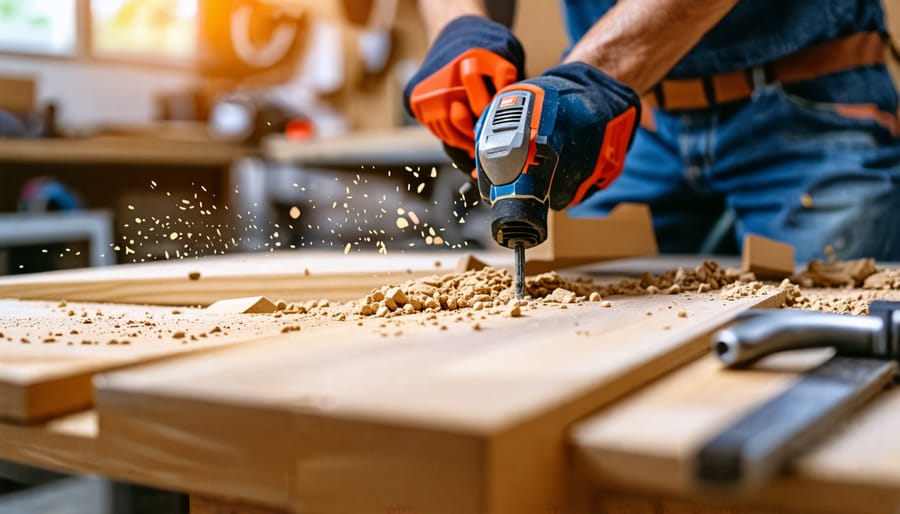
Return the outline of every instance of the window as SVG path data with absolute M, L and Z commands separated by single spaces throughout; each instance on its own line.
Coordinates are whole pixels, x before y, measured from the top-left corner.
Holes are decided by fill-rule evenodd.
M 0 0 L 0 51 L 9 52 L 65 56 L 75 55 L 77 46 L 77 0 Z
M 190 61 L 196 56 L 198 32 L 197 28 L 198 0 L 90 0 L 92 54 L 98 57 L 146 58 L 150 60 L 175 61 Z

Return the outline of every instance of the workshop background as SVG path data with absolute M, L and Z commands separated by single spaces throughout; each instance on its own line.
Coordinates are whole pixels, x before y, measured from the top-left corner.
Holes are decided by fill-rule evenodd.
M 415 123 L 403 110 L 401 91 L 427 48 L 414 0 L 1 0 L 0 13 L 0 273 L 11 274 L 99 265 L 284 248 L 324 248 L 385 251 L 429 247 L 483 247 L 489 243 L 475 192 L 456 193 L 466 178 L 450 168 L 432 140 L 430 155 L 412 155 L 401 137 L 371 151 L 388 154 L 379 160 L 366 153 L 347 159 L 309 157 L 304 143 L 360 133 L 389 135 Z M 534 74 L 556 62 L 566 43 L 555 3 L 526 0 L 516 10 L 515 25 L 529 52 L 529 72 Z M 411 211 L 441 234 L 399 229 L 394 216 L 375 214 L 398 209 Z

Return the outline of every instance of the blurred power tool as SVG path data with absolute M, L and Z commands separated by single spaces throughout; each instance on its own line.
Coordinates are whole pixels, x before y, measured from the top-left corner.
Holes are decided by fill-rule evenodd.
M 789 310 L 748 312 L 742 315 L 737 323 L 718 332 L 713 338 L 713 351 L 727 367 L 747 366 L 768 355 L 783 351 L 831 346 L 836 354 L 827 361 L 809 371 L 783 392 L 754 409 L 714 437 L 700 449 L 695 458 L 695 471 L 699 484 L 747 491 L 762 484 L 783 468 L 787 461 L 816 441 L 896 378 L 900 356 L 900 302 L 876 301 L 869 304 L 869 316 L 856 316 Z
M 498 94 L 493 101 L 483 122 L 481 133 L 476 145 L 476 163 L 478 174 L 478 184 L 481 195 L 492 207 L 491 231 L 496 243 L 515 250 L 515 294 L 520 300 L 525 295 L 525 249 L 541 244 L 547 237 L 547 220 L 550 188 L 559 158 L 559 149 L 552 147 L 547 137 L 539 135 L 542 109 L 543 91 L 537 88 L 533 90 L 517 89 Z

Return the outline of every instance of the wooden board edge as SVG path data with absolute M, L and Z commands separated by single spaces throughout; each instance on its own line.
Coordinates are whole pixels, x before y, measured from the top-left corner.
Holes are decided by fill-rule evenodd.
M 7 421 L 18 422 L 28 418 L 28 411 L 26 388 L 19 384 L 0 382 L 0 423 Z
M 295 481 L 293 493 L 295 511 L 322 514 L 343 514 L 349 512 L 364 512 L 454 514 L 459 513 L 486 514 L 490 512 L 485 502 L 487 443 L 482 435 L 451 433 L 433 429 L 320 417 L 313 414 L 294 414 L 292 439 L 314 443 L 297 449 Z
M 6 398 L 5 394 L 10 394 L 10 398 L 18 399 L 9 411 L 0 410 L 0 417 L 18 423 L 36 423 L 48 421 L 54 418 L 93 407 L 95 394 L 94 377 L 104 374 L 145 365 L 161 364 L 171 360 L 187 358 L 245 345 L 265 343 L 279 336 L 272 334 L 267 336 L 258 336 L 244 341 L 207 347 L 193 347 L 176 353 L 151 355 L 142 357 L 138 360 L 94 367 L 87 367 L 68 373 L 54 372 L 51 378 L 34 381 L 25 380 L 19 383 L 5 382 L 0 381 L 0 398 Z M 21 401 L 21 408 L 14 408 Z
M 293 477 L 292 457 L 295 448 L 289 437 L 290 420 L 288 415 L 263 408 L 252 409 L 252 415 L 236 420 L 212 404 L 181 398 L 167 398 L 165 402 L 144 402 L 142 396 L 101 388 L 96 390 L 96 407 L 99 431 L 97 445 L 103 457 L 99 467 L 104 475 L 119 480 L 130 481 L 170 490 L 234 500 L 275 509 L 290 508 L 289 493 Z M 262 426 L 279 437 L 264 440 L 252 440 L 240 435 L 254 430 L 250 427 Z M 182 415 L 191 411 L 190 419 Z
M 98 465 L 96 442 L 96 417 L 92 416 L 92 411 L 83 411 L 50 422 L 34 425 L 25 425 L 0 422 L 0 459 L 18 463 L 66 473 L 91 474 L 103 471 Z
M 186 278 L 135 279 L 117 280 L 114 288 L 107 283 L 85 280 L 63 281 L 51 283 L 31 283 L 0 285 L 0 297 L 24 300 L 143 304 L 170 306 L 206 306 L 218 300 L 246 296 L 266 296 L 273 299 L 284 299 L 288 301 L 301 301 L 325 298 L 334 301 L 352 301 L 363 297 L 372 289 L 394 282 L 401 283 L 407 280 L 423 278 L 436 274 L 440 274 L 440 270 L 362 273 L 350 273 L 339 277 L 332 275 L 309 276 L 285 275 L 249 275 L 237 277 L 207 277 L 197 281 L 190 281 Z

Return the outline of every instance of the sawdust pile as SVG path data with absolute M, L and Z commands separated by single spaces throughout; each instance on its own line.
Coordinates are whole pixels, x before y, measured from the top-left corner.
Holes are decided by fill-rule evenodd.
M 342 310 L 345 315 L 391 317 L 422 312 L 452 311 L 469 308 L 475 311 L 516 316 L 517 309 L 544 304 L 570 304 L 591 301 L 602 302 L 605 297 L 620 295 L 630 296 L 660 294 L 702 293 L 719 290 L 726 299 L 735 299 L 781 291 L 785 295 L 787 307 L 842 313 L 865 314 L 870 301 L 878 295 L 874 292 L 845 291 L 834 287 L 876 290 L 900 289 L 900 270 L 879 270 L 873 259 L 861 259 L 855 261 L 811 262 L 803 273 L 779 283 L 758 281 L 753 273 L 722 267 L 713 261 L 706 261 L 694 268 L 676 268 L 657 275 L 647 273 L 636 279 L 627 279 L 611 284 L 598 284 L 588 278 L 569 279 L 556 272 L 543 273 L 526 279 L 526 300 L 519 301 L 515 299 L 512 274 L 489 267 L 408 281 L 400 285 L 385 286 L 375 290 L 359 301 L 347 304 Z M 833 288 L 815 291 L 809 288 Z
M 399 286 L 387 286 L 374 290 L 361 301 L 350 305 L 357 315 L 383 317 L 427 311 L 452 311 L 470 307 L 475 311 L 496 309 L 508 305 L 510 315 L 514 315 L 514 309 L 520 307 L 513 290 L 513 278 L 509 272 L 488 267 L 481 269 L 430 277 L 417 280 L 411 280 Z
M 614 284 L 597 284 L 588 278 L 568 279 L 555 272 L 542 273 L 526 280 L 526 299 L 520 303 L 515 297 L 512 276 L 509 272 L 490 267 L 408 281 L 402 285 L 387 286 L 374 290 L 362 300 L 348 305 L 353 315 L 388 317 L 421 312 L 452 311 L 467 308 L 502 313 L 497 309 L 506 309 L 506 313 L 514 316 L 515 308 L 532 304 L 569 304 L 589 301 L 602 302 L 604 297 L 614 295 L 676 294 L 684 292 L 707 292 L 742 279 L 753 279 L 752 275 L 736 270 L 725 270 L 713 261 L 707 261 L 692 269 L 678 268 L 659 275 L 646 274 L 637 279 L 623 280 Z
M 725 299 L 735 299 L 776 290 L 785 293 L 785 307 L 846 314 L 868 314 L 868 304 L 873 300 L 884 297 L 884 291 L 900 291 L 900 269 L 879 269 L 874 259 L 866 258 L 846 261 L 832 260 L 827 262 L 815 260 L 809 263 L 804 271 L 797 276 L 785 279 L 780 284 L 768 283 L 755 280 L 731 284 L 723 289 L 722 294 Z

